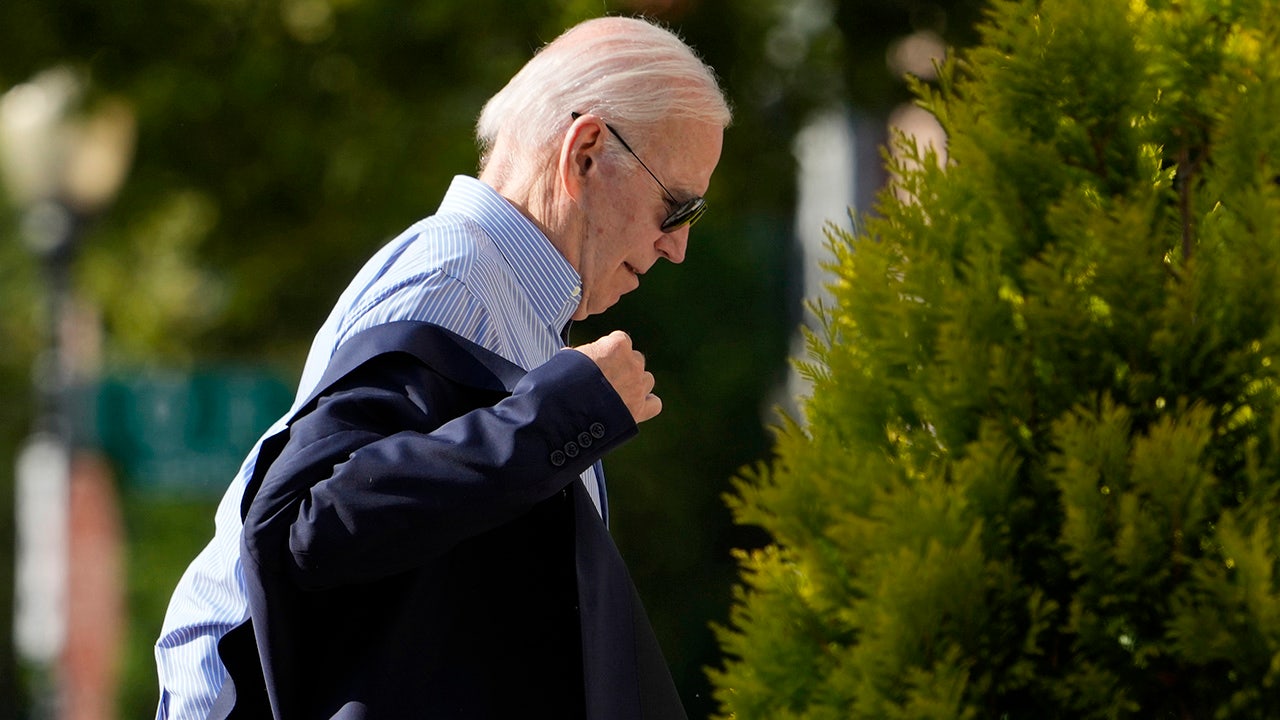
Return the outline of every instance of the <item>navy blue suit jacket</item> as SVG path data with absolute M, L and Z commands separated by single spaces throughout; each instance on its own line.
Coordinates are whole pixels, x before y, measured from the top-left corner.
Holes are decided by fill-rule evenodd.
M 635 434 L 636 423 L 592 361 L 579 353 L 565 350 L 529 373 L 441 327 L 400 321 L 369 329 L 344 343 L 312 396 L 282 432 L 265 441 L 242 506 L 244 525 L 242 552 L 251 617 L 222 639 L 218 649 L 230 676 L 212 716 L 222 718 L 586 718 L 590 720 L 669 720 L 686 716 L 627 570 L 578 476 L 601 456 Z

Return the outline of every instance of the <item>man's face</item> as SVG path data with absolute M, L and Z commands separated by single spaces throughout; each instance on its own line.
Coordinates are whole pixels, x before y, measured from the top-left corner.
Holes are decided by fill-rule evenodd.
M 663 258 L 678 264 L 684 259 L 690 229 L 687 225 L 665 234 L 660 228 L 673 206 L 663 189 L 625 149 L 601 161 L 602 195 L 592 202 L 586 216 L 586 230 L 577 267 L 583 283 L 583 297 L 574 319 L 581 319 L 611 307 L 623 295 L 639 287 L 642 275 Z M 665 122 L 659 131 L 646 136 L 628 137 L 628 129 L 618 127 L 633 149 L 678 202 L 705 194 L 721 153 L 723 131 L 718 125 L 685 120 Z M 604 142 L 620 143 L 611 133 Z

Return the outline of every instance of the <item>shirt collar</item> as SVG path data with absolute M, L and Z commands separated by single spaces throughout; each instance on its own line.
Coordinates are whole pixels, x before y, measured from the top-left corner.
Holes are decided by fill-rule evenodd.
M 439 208 L 439 214 L 458 213 L 472 219 L 495 244 L 510 265 L 540 319 L 557 334 L 569 321 L 581 301 L 581 280 L 579 275 L 536 225 L 490 186 L 472 177 L 456 175 Z

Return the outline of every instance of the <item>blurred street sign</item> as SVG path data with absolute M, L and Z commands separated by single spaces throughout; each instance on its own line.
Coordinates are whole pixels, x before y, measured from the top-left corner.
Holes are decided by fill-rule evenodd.
M 103 380 L 95 391 L 91 410 L 92 434 L 98 445 L 117 465 L 124 484 L 139 491 L 157 495 L 204 498 L 221 496 L 255 442 L 290 406 L 293 396 L 291 388 L 275 376 L 253 367 L 185 372 L 151 372 L 135 375 L 119 375 Z

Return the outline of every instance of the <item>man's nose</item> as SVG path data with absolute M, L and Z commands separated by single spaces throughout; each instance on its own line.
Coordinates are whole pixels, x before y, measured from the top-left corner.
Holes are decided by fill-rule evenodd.
M 685 226 L 671 233 L 665 233 L 660 236 L 656 244 L 657 251 L 670 262 L 678 264 L 684 261 L 687 246 L 689 227 Z

